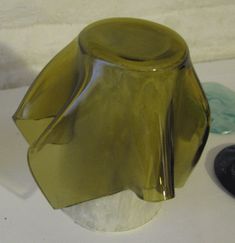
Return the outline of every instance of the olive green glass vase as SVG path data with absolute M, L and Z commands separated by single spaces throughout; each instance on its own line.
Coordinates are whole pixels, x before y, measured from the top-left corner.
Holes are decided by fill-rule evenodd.
M 154 202 L 174 198 L 174 189 L 183 185 L 200 157 L 208 136 L 210 114 L 208 104 L 196 74 L 191 63 L 187 46 L 184 40 L 175 32 L 165 26 L 144 20 L 128 18 L 113 18 L 99 21 L 87 26 L 76 38 L 54 57 L 38 76 L 26 94 L 13 117 L 17 126 L 29 144 L 28 161 L 32 174 L 41 190 L 53 208 L 61 208 L 116 193 L 128 189 L 132 190 L 141 199 Z

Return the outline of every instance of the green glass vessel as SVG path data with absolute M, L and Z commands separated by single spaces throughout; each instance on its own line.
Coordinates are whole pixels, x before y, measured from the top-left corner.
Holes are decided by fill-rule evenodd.
M 112 18 L 96 22 L 88 26 L 67 46 L 54 57 L 39 75 L 29 89 L 13 117 L 18 127 L 30 145 L 28 153 L 29 166 L 33 175 L 41 190 L 53 208 L 61 208 L 115 193 L 128 189 L 134 191 L 138 197 L 148 201 L 159 201 L 174 198 L 174 187 L 182 187 L 200 156 L 208 137 L 210 115 L 208 103 L 191 63 L 187 46 L 184 40 L 175 32 L 165 26 L 144 20 L 128 18 Z

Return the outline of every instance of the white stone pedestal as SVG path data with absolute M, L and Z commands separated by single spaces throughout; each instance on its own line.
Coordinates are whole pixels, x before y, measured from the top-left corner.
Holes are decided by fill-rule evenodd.
M 78 204 L 74 206 L 68 207 L 62 210 L 73 219 L 77 223 L 83 227 L 95 231 L 99 231 L 114 232 L 125 231 L 136 228 L 143 225 L 148 222 L 156 215 L 160 208 L 161 203 L 147 202 L 138 198 L 135 193 L 129 190 L 126 190 L 113 195 L 104 197 L 86 202 Z

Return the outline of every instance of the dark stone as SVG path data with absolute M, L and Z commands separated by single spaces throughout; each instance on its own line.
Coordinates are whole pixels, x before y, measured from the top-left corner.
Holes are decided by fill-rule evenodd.
M 215 173 L 217 177 L 223 186 L 231 193 L 235 196 L 235 145 L 233 145 L 225 148 L 221 151 L 219 153 L 216 157 L 214 163 L 214 167 Z

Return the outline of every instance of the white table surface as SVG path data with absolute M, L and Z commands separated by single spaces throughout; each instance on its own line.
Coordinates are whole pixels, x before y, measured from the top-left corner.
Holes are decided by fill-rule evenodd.
M 107 233 L 91 232 L 74 223 L 71 219 L 60 210 L 53 210 L 35 185 L 27 167 L 26 157 L 28 146 L 11 120 L 11 116 L 15 111 L 27 88 L 28 87 L 0 91 L 0 214 L 0 243 L 71 243 L 75 242 L 82 243 L 152 243 L 223 243 L 235 243 L 235 199 L 226 192 L 215 178 L 213 171 L 213 160 L 218 151 L 227 145 L 235 143 L 235 135 L 216 135 L 210 134 L 209 139 L 201 159 L 184 187 L 176 190 L 176 197 L 163 203 L 162 208 L 156 217 L 149 223 L 135 230 L 122 233 Z M 220 82 L 235 90 L 235 60 L 229 60 L 194 65 L 202 82 Z

